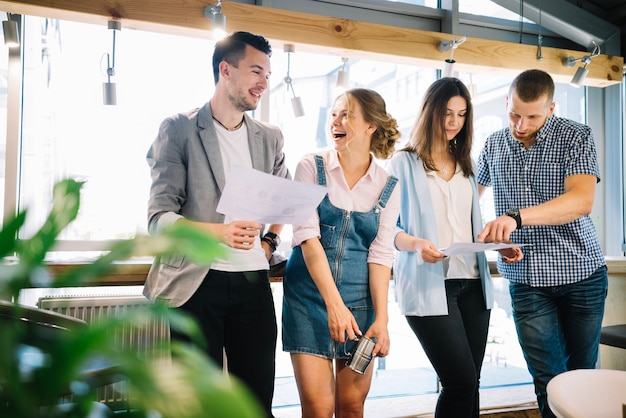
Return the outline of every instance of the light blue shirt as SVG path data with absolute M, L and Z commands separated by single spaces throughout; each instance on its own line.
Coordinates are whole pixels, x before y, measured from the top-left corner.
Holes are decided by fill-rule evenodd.
M 448 314 L 444 272 L 442 263 L 424 263 L 416 252 L 398 251 L 394 263 L 394 278 L 399 307 L 404 316 L 431 316 Z M 438 245 L 437 218 L 433 209 L 427 177 L 422 163 L 414 153 L 401 151 L 394 155 L 387 168 L 390 173 L 399 179 L 398 185 L 400 190 L 402 203 L 397 225 L 397 232 L 403 231 L 411 235 L 428 240 Z M 477 253 L 478 265 L 487 309 L 493 308 L 493 286 L 485 253 Z M 482 228 L 482 223 L 476 179 L 472 176 L 470 180 L 473 192 L 472 207 L 472 233 L 475 241 Z

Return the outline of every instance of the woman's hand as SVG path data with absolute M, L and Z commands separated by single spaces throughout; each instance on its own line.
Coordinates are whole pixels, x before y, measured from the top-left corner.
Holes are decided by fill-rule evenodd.
M 357 335 L 362 335 L 362 334 L 354 317 L 348 308 L 342 303 L 330 306 L 327 305 L 328 319 L 328 325 L 331 338 L 337 342 L 346 343 L 346 335 L 348 340 L 354 340 Z
M 432 242 L 420 238 L 416 238 L 415 248 L 415 252 L 419 254 L 424 262 L 433 263 L 439 262 L 445 259 L 447 256 L 439 251 Z
M 390 351 L 390 339 L 387 324 L 380 321 L 374 321 L 366 333 L 365 336 L 369 338 L 376 338 L 376 344 L 373 350 L 373 356 L 384 357 L 388 355 Z

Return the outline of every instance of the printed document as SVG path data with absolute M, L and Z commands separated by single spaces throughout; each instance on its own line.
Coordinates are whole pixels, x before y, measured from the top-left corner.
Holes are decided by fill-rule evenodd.
M 312 215 L 327 192 L 326 187 L 318 185 L 294 181 L 276 176 L 250 168 L 234 165 L 228 177 L 221 197 L 217 207 L 217 212 L 221 213 L 231 219 L 255 221 L 264 224 L 303 224 Z
M 495 250 L 532 245 L 533 244 L 520 244 L 510 243 L 512 244 L 502 243 L 498 244 L 494 243 L 476 243 L 469 242 L 465 243 L 455 243 L 448 247 L 443 249 L 439 249 L 439 251 L 448 256 L 466 253 L 480 252 L 485 251 Z

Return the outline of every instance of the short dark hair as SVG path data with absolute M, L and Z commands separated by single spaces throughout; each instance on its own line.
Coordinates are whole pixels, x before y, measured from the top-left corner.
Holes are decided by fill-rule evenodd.
M 229 34 L 222 39 L 216 42 L 212 61 L 215 84 L 219 79 L 219 65 L 222 61 L 226 61 L 233 66 L 237 67 L 240 60 L 244 57 L 246 48 L 248 45 L 270 56 L 272 52 L 271 46 L 265 37 L 247 32 L 243 31 L 237 31 Z
M 533 102 L 545 95 L 547 96 L 548 104 L 553 102 L 555 88 L 553 79 L 549 74 L 544 71 L 537 69 L 530 69 L 519 74 L 512 82 L 509 89 L 509 96 L 511 96 L 514 91 L 519 99 L 526 103 Z

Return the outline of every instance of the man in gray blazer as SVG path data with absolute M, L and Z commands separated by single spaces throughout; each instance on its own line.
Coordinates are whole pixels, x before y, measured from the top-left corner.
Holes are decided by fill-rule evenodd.
M 208 355 L 222 367 L 225 351 L 229 372 L 243 381 L 251 389 L 270 417 L 274 387 L 277 328 L 273 299 L 268 277 L 269 259 L 278 245 L 282 225 L 270 225 L 263 236 L 263 225 L 253 221 L 229 219 L 215 210 L 231 168 L 234 164 L 252 168 L 284 178 L 290 178 L 283 151 L 284 138 L 278 128 L 255 120 L 244 112 L 256 109 L 263 92 L 268 88 L 271 47 L 264 37 L 246 32 L 234 32 L 216 43 L 213 59 L 215 92 L 210 101 L 201 108 L 169 117 L 162 122 L 156 139 L 146 154 L 152 177 L 148 212 L 148 232 L 153 233 L 175 222 L 186 222 L 215 235 L 222 240 L 229 256 L 214 261 L 211 266 L 194 264 L 183 256 L 155 259 L 146 280 L 143 294 L 151 300 L 160 300 L 197 318 L 208 344 Z M 173 331 L 172 338 L 185 341 L 185 336 Z

